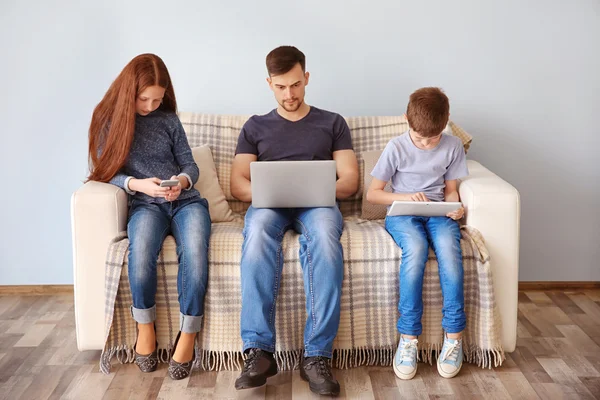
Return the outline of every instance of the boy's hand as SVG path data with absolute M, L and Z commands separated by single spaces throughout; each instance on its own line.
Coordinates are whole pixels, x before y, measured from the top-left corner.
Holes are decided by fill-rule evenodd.
M 167 191 L 165 195 L 165 199 L 170 202 L 174 201 L 178 198 L 181 193 L 182 188 L 181 183 L 179 185 L 167 188 Z M 173 176 L 169 179 L 174 180 L 180 180 L 177 176 Z
M 410 194 L 410 199 L 411 201 L 428 202 L 429 200 L 423 192 L 419 192 L 411 195 Z
M 460 208 L 454 211 L 447 214 L 446 216 L 454 220 L 458 220 L 462 218 L 464 215 L 465 211 L 464 207 L 461 206 Z

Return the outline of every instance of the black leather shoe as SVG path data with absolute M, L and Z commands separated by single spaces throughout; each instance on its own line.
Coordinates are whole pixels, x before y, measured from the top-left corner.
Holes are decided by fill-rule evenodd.
M 156 341 L 155 350 L 149 354 L 145 355 L 140 354 L 136 351 L 137 343 L 137 339 L 134 345 L 134 350 L 135 356 L 134 363 L 140 368 L 141 372 L 148 373 L 153 372 L 157 369 L 158 363 L 158 344 Z M 157 328 L 154 326 L 155 332 Z M 136 332 L 137 330 L 137 324 L 136 326 Z
M 340 386 L 337 380 L 333 377 L 329 363 L 329 359 L 324 357 L 319 356 L 305 358 L 302 363 L 300 374 L 302 378 L 309 383 L 310 390 L 316 394 L 328 396 L 338 396 L 340 391 Z
M 179 339 L 181 335 L 181 330 L 177 336 L 173 347 L 169 363 L 168 372 L 171 379 L 175 380 L 179 380 L 187 378 L 190 374 L 192 369 L 195 358 L 195 349 L 194 349 L 192 357 L 190 361 L 184 363 L 180 363 L 174 360 L 173 358 Z
M 236 390 L 259 387 L 265 384 L 268 378 L 277 374 L 277 365 L 272 353 L 267 352 L 261 349 L 253 348 L 248 352 L 241 375 L 236 379 L 235 386 Z

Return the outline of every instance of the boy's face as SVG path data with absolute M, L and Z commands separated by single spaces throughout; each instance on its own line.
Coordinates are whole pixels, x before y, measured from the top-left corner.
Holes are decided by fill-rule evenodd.
M 442 135 L 442 133 L 436 136 L 430 137 L 426 137 L 422 136 L 418 133 L 411 129 L 410 130 L 410 136 L 412 141 L 418 149 L 429 150 L 435 148 L 440 142 Z

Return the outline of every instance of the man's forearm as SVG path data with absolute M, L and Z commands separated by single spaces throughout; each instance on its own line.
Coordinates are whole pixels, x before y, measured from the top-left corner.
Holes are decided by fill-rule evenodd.
M 336 199 L 345 199 L 357 192 L 358 186 L 358 178 L 339 178 L 336 183 Z
M 231 192 L 232 196 L 241 201 L 246 202 L 252 202 L 251 182 L 246 179 L 240 179 L 238 178 L 235 182 L 231 184 Z

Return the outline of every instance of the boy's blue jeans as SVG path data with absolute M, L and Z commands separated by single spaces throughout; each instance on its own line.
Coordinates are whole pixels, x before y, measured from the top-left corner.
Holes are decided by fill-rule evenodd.
M 420 335 L 422 331 L 421 319 L 423 312 L 422 290 L 424 273 L 430 244 L 436 255 L 439 267 L 439 274 L 443 298 L 442 319 L 442 327 L 448 333 L 457 333 L 463 331 L 466 325 L 466 316 L 464 310 L 462 252 L 460 246 L 460 230 L 458 222 L 446 217 L 386 216 L 385 225 L 386 229 L 402 250 L 402 258 L 400 268 L 400 296 L 399 307 L 400 317 L 397 324 L 397 328 L 400 333 L 408 335 Z
M 245 217 L 244 238 L 241 261 L 242 306 L 241 317 L 241 334 L 244 350 L 251 348 L 259 348 L 269 352 L 275 352 L 275 319 L 276 301 L 280 284 L 283 265 L 282 240 L 286 231 L 291 227 L 300 234 L 300 247 L 299 256 L 303 272 L 307 317 L 304 334 L 305 357 L 320 356 L 331 358 L 333 341 L 337 333 L 339 323 L 341 294 L 343 274 L 343 251 L 340 241 L 343 225 L 342 216 L 337 206 L 332 208 L 259 209 L 250 206 Z
M 179 263 L 177 285 L 180 308 L 180 331 L 187 333 L 200 332 L 208 277 L 208 250 L 211 226 L 207 200 L 199 197 L 177 200 L 171 203 L 152 204 L 134 199 L 130 209 L 127 230 L 130 243 L 129 248 L 128 271 L 133 303 L 131 311 L 136 323 L 151 323 L 156 319 L 157 261 L 165 237 L 170 233 L 174 236 Z

